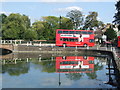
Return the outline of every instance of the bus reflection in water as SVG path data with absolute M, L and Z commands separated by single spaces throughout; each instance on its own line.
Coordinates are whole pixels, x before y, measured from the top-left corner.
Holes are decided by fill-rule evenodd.
M 61 73 L 90 73 L 94 72 L 94 57 L 86 56 L 65 56 L 67 57 L 64 56 L 62 57 L 56 57 L 56 72 Z

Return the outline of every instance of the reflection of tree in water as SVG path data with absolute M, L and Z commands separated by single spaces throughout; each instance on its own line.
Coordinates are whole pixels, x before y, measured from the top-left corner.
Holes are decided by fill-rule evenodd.
M 38 64 L 42 65 L 42 70 L 43 72 L 47 72 L 50 73 L 55 72 L 56 68 L 55 67 L 56 62 L 54 61 L 41 61 L 43 62 L 38 62 L 34 64 Z
M 91 79 L 96 79 L 97 78 L 96 71 L 101 70 L 103 67 L 103 65 L 99 65 L 99 63 L 98 63 L 94 65 L 94 72 L 90 73 L 86 73 L 87 76 Z M 65 74 L 67 78 L 69 78 L 71 80 L 79 80 L 83 75 L 80 73 L 67 73 L 69 74 Z
M 65 74 L 67 78 L 69 78 L 71 80 L 79 80 L 82 76 L 82 74 L 80 73 L 68 73 L 66 74 Z
M 19 76 L 21 74 L 29 73 L 28 72 L 30 66 L 29 63 L 24 62 L 20 62 L 16 64 L 8 64 L 2 65 L 2 73 L 6 73 L 6 72 L 10 74 L 12 76 Z
M 96 79 L 97 78 L 96 71 L 101 70 L 103 69 L 103 65 L 99 65 L 99 63 L 98 63 L 94 65 L 94 72 L 90 73 L 86 73 L 86 74 L 89 78 L 90 79 Z

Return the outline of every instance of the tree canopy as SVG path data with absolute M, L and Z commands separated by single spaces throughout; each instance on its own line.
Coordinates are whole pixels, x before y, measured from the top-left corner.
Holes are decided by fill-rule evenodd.
M 35 21 L 31 24 L 30 18 L 24 14 L 22 15 L 18 13 L 11 13 L 11 14 L 7 16 L 8 15 L 2 14 L 0 15 L 1 21 L 0 26 L 0 31 L 2 34 L 2 39 L 10 39 L 8 40 L 15 39 L 13 40 L 17 39 L 30 40 L 36 39 L 41 40 L 55 40 L 55 37 L 56 29 L 76 29 L 90 29 L 98 27 L 103 25 L 103 22 L 98 20 L 97 21 L 98 13 L 96 12 L 89 12 L 89 14 L 85 17 L 81 11 L 77 10 L 72 10 L 66 14 L 66 17 L 60 16 L 61 17 L 51 16 L 44 16 L 39 20 Z
M 116 12 L 114 17 L 115 19 L 113 22 L 113 23 L 118 24 L 118 28 L 120 31 L 120 0 L 116 2 L 118 3 L 115 4 L 116 8 Z

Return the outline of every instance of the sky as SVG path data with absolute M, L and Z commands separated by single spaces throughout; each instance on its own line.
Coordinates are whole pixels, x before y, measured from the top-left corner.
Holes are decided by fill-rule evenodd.
M 105 23 L 113 23 L 111 22 L 115 19 L 112 17 L 114 17 L 116 10 L 115 6 L 116 2 L 116 0 L 1 0 L 0 5 L 1 3 L 1 8 L 0 13 L 6 13 L 4 14 L 9 15 L 11 13 L 20 13 L 21 15 L 23 14 L 27 15 L 31 19 L 32 23 L 37 20 L 41 20 L 41 17 L 44 16 L 55 16 L 59 17 L 60 16 L 64 16 L 66 17 L 67 12 L 68 12 L 75 9 L 80 10 L 85 16 L 89 14 L 89 12 L 93 11 L 98 12 L 98 20 L 103 21 Z

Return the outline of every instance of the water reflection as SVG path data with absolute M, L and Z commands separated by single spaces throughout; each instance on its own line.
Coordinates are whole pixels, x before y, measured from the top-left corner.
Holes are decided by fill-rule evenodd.
M 81 88 L 113 88 L 117 87 L 117 85 L 113 85 L 117 83 L 116 76 L 114 75 L 110 75 L 111 71 L 110 69 L 114 66 L 111 58 L 105 57 L 87 56 L 89 55 L 83 56 L 85 55 L 54 55 L 48 56 L 46 54 L 44 58 L 42 55 L 40 55 L 36 58 L 24 58 L 26 59 L 16 58 L 11 60 L 7 59 L 8 60 L 2 60 L 2 72 L 1 72 L 3 76 L 3 87 L 6 88 L 15 88 L 13 87 L 22 88 L 29 86 L 26 88 L 32 88 L 30 87 L 37 88 L 55 88 L 59 86 L 61 88 L 74 88 L 72 87 Z M 13 85 L 15 77 L 18 81 L 18 83 L 16 83 Z M 32 80 L 32 82 L 36 82 L 35 83 L 31 83 L 31 78 Z M 111 81 L 112 79 L 112 83 L 111 85 Z M 108 73 L 108 74 L 105 73 L 109 72 Z M 89 84 L 88 82 L 89 80 Z

